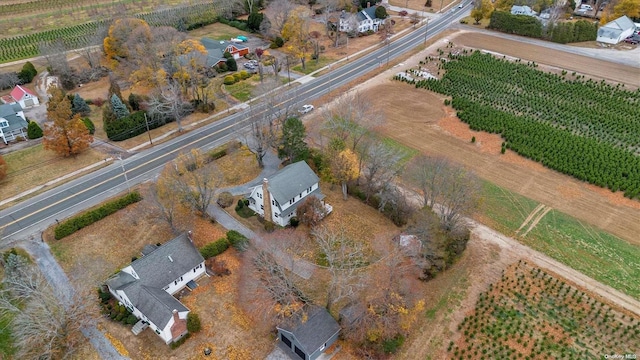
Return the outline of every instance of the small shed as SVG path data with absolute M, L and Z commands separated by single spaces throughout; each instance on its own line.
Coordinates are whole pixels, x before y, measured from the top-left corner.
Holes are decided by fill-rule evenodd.
M 310 360 L 315 360 L 328 348 L 337 340 L 340 331 L 340 327 L 333 317 L 323 308 L 314 306 L 305 308 L 299 311 L 293 316 L 277 327 L 278 334 L 279 346 L 295 359 Z
M 610 44 L 617 44 L 633 34 L 636 28 L 636 27 L 632 20 L 626 16 L 622 16 L 606 24 L 598 29 L 597 33 L 597 37 L 596 41 L 598 42 Z
M 23 108 L 28 108 L 34 106 L 39 105 L 39 101 L 37 95 L 31 90 L 27 88 L 20 85 L 16 85 L 10 94 L 14 101 L 19 104 Z

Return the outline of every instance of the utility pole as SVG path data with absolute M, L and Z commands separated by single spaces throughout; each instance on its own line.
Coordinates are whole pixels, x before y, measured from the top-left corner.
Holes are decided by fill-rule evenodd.
M 131 193 L 131 190 L 127 175 L 127 173 L 124 167 L 123 160 L 123 158 L 119 155 L 118 154 L 118 158 L 120 161 L 121 166 L 122 170 L 129 193 Z
M 150 134 L 150 130 L 149 126 L 146 111 L 144 114 L 145 122 L 149 138 L 150 143 L 152 146 L 152 139 Z

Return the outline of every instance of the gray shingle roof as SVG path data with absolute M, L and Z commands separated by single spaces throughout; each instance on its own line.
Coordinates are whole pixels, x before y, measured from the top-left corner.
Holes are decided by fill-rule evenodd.
M 279 217 L 280 216 L 284 218 L 288 217 L 288 215 L 297 209 L 297 207 L 302 203 L 300 202 L 290 206 L 290 207 L 283 211 L 282 212 L 281 206 L 277 207 L 281 210 Z M 318 188 L 314 190 L 306 197 L 313 196 L 314 196 L 321 200 L 325 198 L 325 196 L 321 193 L 320 188 Z
M 145 286 L 162 288 L 201 263 L 205 260 L 200 253 L 189 240 L 187 234 L 185 233 L 162 245 L 147 255 L 140 258 L 131 263 L 132 267 L 139 276 L 140 280 Z
M 17 103 L 13 103 L 15 104 L 4 104 L 0 105 L 0 117 L 4 117 L 10 115 L 14 115 L 19 112 L 23 110 L 21 106 Z
M 304 313 L 300 311 L 295 315 L 276 328 L 284 330 L 293 334 L 302 347 L 305 353 L 311 354 L 317 350 L 322 346 L 334 335 L 340 330 L 340 327 L 333 317 L 323 308 L 314 306 L 306 309 L 306 321 L 302 322 Z
M 272 177 L 268 179 L 269 183 L 269 190 L 276 201 L 280 204 L 284 204 L 306 190 L 308 188 L 317 183 L 320 180 L 317 176 L 305 161 L 300 161 L 287 166 L 275 173 Z
M 0 116 L 6 120 L 7 120 L 9 126 L 3 129 L 4 132 L 8 132 L 28 127 L 28 124 L 26 120 L 25 120 L 21 117 L 15 114 L 9 114 L 11 115 Z
M 141 311 L 150 321 L 160 328 L 164 328 L 172 316 L 172 310 L 189 311 L 186 307 L 162 288 L 188 272 L 205 260 L 188 238 L 187 234 L 183 234 L 154 249 L 141 258 L 132 262 L 131 266 L 139 277 L 139 280 L 122 271 L 107 281 L 107 285 L 114 290 L 123 290 L 126 295 L 135 307 Z M 145 246 L 145 250 L 151 250 L 149 246 Z

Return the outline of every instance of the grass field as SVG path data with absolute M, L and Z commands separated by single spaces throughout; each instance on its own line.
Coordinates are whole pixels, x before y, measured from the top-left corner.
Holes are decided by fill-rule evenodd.
M 544 216 L 536 226 L 525 236 L 517 235 L 516 231 L 532 211 L 538 206 L 537 202 L 490 183 L 484 181 L 481 207 L 477 218 L 489 226 L 517 239 L 524 244 L 553 258 L 601 282 L 640 300 L 640 248 L 610 234 L 553 209 Z
M 252 92 L 255 87 L 253 83 L 250 79 L 246 79 L 231 85 L 224 85 L 227 92 L 232 96 L 240 101 L 244 102 L 248 100 L 252 96 Z
M 475 307 L 458 325 L 459 337 L 448 344 L 448 358 L 506 358 L 547 359 L 554 358 L 579 359 L 600 358 L 606 355 L 619 354 L 632 354 L 640 348 L 640 320 L 609 306 L 540 269 L 520 261 L 505 270 L 500 281 L 490 285 L 486 292 L 481 293 Z
M 41 144 L 6 154 L 4 157 L 8 165 L 8 170 L 7 177 L 0 184 L 5 199 L 37 186 L 42 185 L 51 180 L 87 166 L 104 160 L 108 156 L 94 149 L 89 149 L 74 157 L 63 158 L 50 151 L 44 150 L 42 144 Z

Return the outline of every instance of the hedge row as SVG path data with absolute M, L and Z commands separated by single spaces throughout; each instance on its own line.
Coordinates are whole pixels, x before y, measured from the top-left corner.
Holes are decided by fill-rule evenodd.
M 230 245 L 229 241 L 225 238 L 220 238 L 220 239 L 206 245 L 200 249 L 201 255 L 206 259 L 216 256 L 222 253 L 228 249 Z
M 233 230 L 229 230 L 226 234 L 228 242 L 229 242 L 231 246 L 240 251 L 242 251 L 246 249 L 248 245 L 248 238 L 243 235 L 237 231 Z
M 142 200 L 142 196 L 137 192 L 132 192 L 118 199 L 106 203 L 98 208 L 89 211 L 75 217 L 69 219 L 56 226 L 55 231 L 55 239 L 59 240 L 74 233 L 75 232 L 100 220 L 131 204 Z
M 498 11 L 494 11 L 491 16 L 488 28 L 507 33 L 537 38 L 542 38 L 542 23 L 534 17 L 523 15 L 513 15 L 508 12 Z
M 491 16 L 490 23 L 488 27 L 502 32 L 536 38 L 540 38 L 559 43 L 566 43 L 588 41 L 596 40 L 597 34 L 597 23 L 593 23 L 586 20 L 580 20 L 576 22 L 559 22 L 554 24 L 550 24 L 546 30 L 544 30 L 542 24 L 537 18 L 523 15 L 512 15 L 511 13 L 502 11 L 494 11 Z
M 105 124 L 105 131 L 109 139 L 113 141 L 122 141 L 146 132 L 147 130 L 144 111 L 137 111 L 121 119 L 109 121 Z M 156 119 L 149 116 L 148 121 L 149 129 L 154 129 L 174 120 L 170 119 Z

